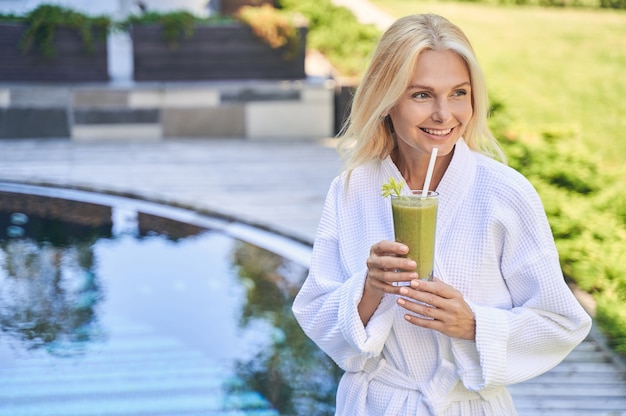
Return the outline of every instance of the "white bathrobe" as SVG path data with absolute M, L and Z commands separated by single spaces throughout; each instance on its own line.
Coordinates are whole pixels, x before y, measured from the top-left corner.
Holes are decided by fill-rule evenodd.
M 461 139 L 456 145 L 452 161 L 437 189 L 439 195 L 434 276 L 462 292 L 476 318 L 476 340 L 472 341 L 452 338 L 432 330 L 413 326 L 402 317 L 407 312 L 396 304 L 397 296 L 386 294 L 365 328 L 357 311 L 367 272 L 366 261 L 373 243 L 394 238 L 390 201 L 380 195 L 381 185 L 392 177 L 402 181 L 402 176 L 390 158 L 354 169 L 347 189 L 345 174 L 335 179 L 330 188 L 316 236 L 309 274 L 293 305 L 293 312 L 306 334 L 345 371 L 337 392 L 337 415 L 358 416 L 389 415 L 515 415 L 511 397 L 504 386 L 533 378 L 556 366 L 589 333 L 591 321 L 565 284 L 553 238 L 541 201 L 531 184 L 513 169 L 470 150 Z

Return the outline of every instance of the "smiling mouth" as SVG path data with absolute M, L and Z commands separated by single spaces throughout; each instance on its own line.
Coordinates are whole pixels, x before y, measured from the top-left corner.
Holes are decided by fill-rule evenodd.
M 446 136 L 452 132 L 453 128 L 446 129 L 444 130 L 438 130 L 426 128 L 420 128 L 421 130 L 430 135 L 437 136 L 442 136 L 440 137 Z

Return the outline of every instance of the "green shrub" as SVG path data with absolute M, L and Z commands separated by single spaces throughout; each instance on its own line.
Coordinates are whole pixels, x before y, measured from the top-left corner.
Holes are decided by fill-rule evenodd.
M 594 8 L 607 7 L 619 9 L 620 8 L 625 8 L 618 3 L 625 1 L 626 0 L 460 0 L 466 2 L 485 3 L 489 4 L 502 5 L 525 6 L 557 7 L 560 8 L 578 8 L 582 7 L 587 8 Z M 611 5 L 603 5 L 603 3 L 608 3 Z
M 53 57 L 56 53 L 54 42 L 55 35 L 58 28 L 65 28 L 77 31 L 82 40 L 85 50 L 90 53 L 94 51 L 94 35 L 105 38 L 112 26 L 112 20 L 106 16 L 99 16 L 91 17 L 68 8 L 49 4 L 42 4 L 23 16 L 19 16 L 12 14 L 0 15 L 0 21 L 7 22 L 18 22 L 28 24 L 21 41 L 20 47 L 23 53 L 27 53 L 34 48 L 39 50 L 41 54 L 47 57 Z
M 540 139 L 532 144 L 523 142 L 508 130 L 502 118 L 507 118 L 500 104 L 491 122 L 491 126 L 503 145 L 511 166 L 526 176 L 533 184 L 542 198 L 555 239 L 565 277 L 574 282 L 582 289 L 593 295 L 596 302 L 596 321 L 609 340 L 609 344 L 618 352 L 626 353 L 626 289 L 626 184 L 622 179 L 624 173 L 610 173 L 603 171 L 601 161 L 594 158 L 571 132 L 546 131 L 542 133 Z
M 194 26 L 200 19 L 196 18 L 192 13 L 182 10 L 178 10 L 164 13 L 151 11 L 143 13 L 139 15 L 130 15 L 121 25 L 127 27 L 132 25 L 145 24 L 157 24 L 163 26 L 163 38 L 171 48 L 176 48 L 181 40 L 191 38 L 194 33 Z
M 626 332 L 624 329 L 626 322 L 626 309 L 624 305 L 625 300 L 623 295 L 617 295 L 617 289 L 609 295 L 605 296 L 602 300 L 598 302 L 596 313 L 596 320 L 602 325 L 602 329 L 610 341 L 610 344 L 615 350 L 623 355 L 626 354 Z M 623 286 L 620 291 L 624 292 Z
M 359 23 L 353 14 L 346 8 L 333 5 L 330 0 L 279 0 L 279 7 L 294 12 L 300 13 L 308 19 L 309 23 L 307 46 L 320 51 L 338 70 L 345 77 L 356 77 L 362 74 L 368 62 L 369 57 L 382 33 L 376 27 Z
M 539 6 L 546 7 L 560 7 L 564 8 L 573 7 L 598 8 L 626 9 L 626 0 L 459 0 L 463 2 L 482 3 L 501 5 Z
M 626 9 L 626 0 L 600 0 L 600 7 L 604 8 L 621 9 Z

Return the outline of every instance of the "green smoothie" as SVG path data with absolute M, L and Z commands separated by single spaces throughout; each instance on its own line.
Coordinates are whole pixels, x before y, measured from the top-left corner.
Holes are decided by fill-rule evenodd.
M 427 197 L 421 197 L 421 191 L 412 191 L 412 195 L 393 197 L 391 201 L 395 236 L 395 240 L 409 246 L 409 252 L 407 256 L 417 263 L 417 270 L 419 278 L 423 280 L 433 280 L 434 251 L 436 222 L 438 203 L 438 193 L 430 191 Z

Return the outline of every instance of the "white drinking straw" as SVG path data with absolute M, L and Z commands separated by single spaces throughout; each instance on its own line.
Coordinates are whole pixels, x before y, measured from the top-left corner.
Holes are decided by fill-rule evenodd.
M 422 192 L 422 197 L 427 197 L 431 180 L 438 151 L 438 148 L 434 147 L 431 154 L 428 167 L 426 176 Z

